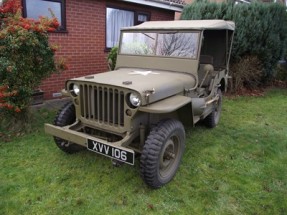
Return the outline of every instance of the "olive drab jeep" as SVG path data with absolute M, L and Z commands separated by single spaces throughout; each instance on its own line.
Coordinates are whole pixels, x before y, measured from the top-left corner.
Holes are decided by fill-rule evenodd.
M 176 173 L 181 161 L 185 146 L 185 126 L 194 126 L 198 121 L 203 121 L 207 127 L 214 128 L 219 122 L 222 104 L 222 93 L 227 89 L 230 54 L 235 26 L 233 22 L 220 20 L 195 20 L 191 21 L 164 21 L 146 22 L 140 25 L 122 29 L 120 37 L 116 68 L 112 71 L 67 80 L 63 94 L 70 97 L 72 101 L 64 106 L 58 113 L 55 119 L 54 125 L 45 124 L 45 131 L 53 136 L 58 147 L 66 153 L 74 153 L 84 148 L 110 158 L 117 164 L 124 163 L 134 165 L 138 154 L 141 176 L 146 184 L 154 188 L 158 188 L 171 181 Z

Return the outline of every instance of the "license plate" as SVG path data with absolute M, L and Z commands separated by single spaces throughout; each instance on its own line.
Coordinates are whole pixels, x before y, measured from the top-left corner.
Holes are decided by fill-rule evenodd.
M 87 146 L 88 150 L 101 154 L 106 156 L 123 162 L 132 165 L 134 165 L 134 152 L 125 150 L 115 147 L 92 140 L 88 139 L 87 142 Z

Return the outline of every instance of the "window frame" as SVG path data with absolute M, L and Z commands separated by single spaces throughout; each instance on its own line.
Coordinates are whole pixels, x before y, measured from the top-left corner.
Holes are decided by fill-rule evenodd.
M 40 1 L 55 2 L 60 3 L 61 7 L 61 24 L 57 30 L 54 32 L 63 32 L 63 33 L 67 32 L 66 29 L 66 0 L 42 0 Z M 23 8 L 22 9 L 23 17 L 27 18 L 27 13 L 26 0 L 22 0 L 22 4 Z
M 127 7 L 122 7 L 109 4 L 106 4 L 105 11 L 105 52 L 109 52 L 113 47 L 107 47 L 107 8 L 109 8 L 114 9 L 127 11 L 135 13 L 134 14 L 134 26 L 143 23 L 138 21 L 138 17 L 139 15 L 143 15 L 147 16 L 147 21 L 150 21 L 151 15 L 151 13 L 147 11 L 132 9 L 131 9 Z M 120 38 L 119 39 L 120 41 Z

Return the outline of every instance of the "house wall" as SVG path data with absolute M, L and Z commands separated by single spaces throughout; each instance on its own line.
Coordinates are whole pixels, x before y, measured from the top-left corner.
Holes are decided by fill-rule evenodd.
M 55 74 L 43 81 L 40 87 L 45 93 L 45 99 L 52 99 L 54 94 L 59 92 L 64 88 L 65 80 L 72 78 L 106 71 L 108 70 L 106 60 L 108 53 L 105 46 L 106 6 L 114 6 L 126 9 L 137 10 L 150 13 L 152 21 L 157 20 L 174 20 L 174 12 L 156 8 L 148 7 L 144 7 L 140 5 L 116 1 L 114 0 L 66 0 L 66 19 L 67 33 L 50 33 L 50 42 L 53 43 L 58 44 L 60 48 L 57 52 L 57 56 L 66 59 L 69 69 L 59 74 Z

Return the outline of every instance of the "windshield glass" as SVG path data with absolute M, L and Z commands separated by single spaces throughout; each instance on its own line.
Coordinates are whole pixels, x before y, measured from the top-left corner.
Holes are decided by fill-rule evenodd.
M 195 59 L 197 56 L 199 40 L 199 32 L 181 32 L 165 33 L 143 32 L 123 32 L 122 39 L 120 47 L 120 53 L 123 54 L 135 55 L 160 56 L 165 56 L 186 58 L 190 58 Z

